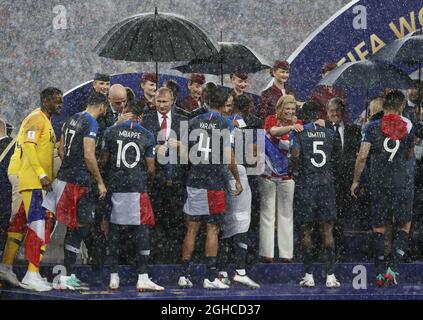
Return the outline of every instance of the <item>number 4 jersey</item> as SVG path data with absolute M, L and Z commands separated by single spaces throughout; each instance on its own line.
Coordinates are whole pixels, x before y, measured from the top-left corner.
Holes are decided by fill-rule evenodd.
M 153 134 L 139 124 L 129 120 L 125 122 L 108 128 L 105 133 L 102 148 L 103 151 L 109 153 L 109 158 L 107 186 L 110 193 L 139 193 L 147 191 L 147 166 L 145 158 L 154 158 L 155 139 Z
M 98 125 L 96 119 L 86 112 L 82 112 L 74 115 L 65 122 L 62 128 L 62 136 L 64 140 L 64 157 L 60 168 L 57 175 L 57 178 L 63 181 L 83 186 L 88 186 L 90 182 L 90 175 L 84 159 L 84 138 L 97 139 Z

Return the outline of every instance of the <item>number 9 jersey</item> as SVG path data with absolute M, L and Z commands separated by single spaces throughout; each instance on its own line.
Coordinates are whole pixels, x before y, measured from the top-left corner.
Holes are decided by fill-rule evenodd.
M 382 130 L 382 120 L 377 120 L 369 123 L 364 129 L 362 142 L 370 143 L 371 147 L 369 156 L 370 170 L 370 181 L 373 181 L 372 185 L 373 189 L 382 186 L 393 188 L 399 191 L 406 187 L 407 179 L 406 174 L 408 163 L 408 156 L 410 151 L 413 147 L 412 123 L 407 119 L 402 117 L 400 118 L 406 123 L 407 133 L 403 139 L 393 139 L 386 137 Z
M 107 129 L 104 135 L 102 146 L 102 152 L 108 153 L 110 157 L 108 162 L 107 183 L 109 193 L 139 193 L 147 191 L 147 169 L 146 158 L 154 158 L 155 139 L 153 134 L 139 124 L 128 120 L 123 123 L 112 126 Z

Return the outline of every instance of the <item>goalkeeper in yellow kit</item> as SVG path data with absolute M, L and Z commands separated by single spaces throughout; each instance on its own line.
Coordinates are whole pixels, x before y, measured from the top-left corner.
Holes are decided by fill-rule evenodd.
M 9 168 L 8 176 L 19 168 L 18 175 L 18 189 L 22 198 L 23 206 L 18 203 L 19 208 L 9 224 L 8 239 L 3 258 L 3 263 L 0 267 L 0 277 L 14 284 L 11 266 L 21 241 L 26 233 L 25 244 L 25 255 L 29 262 L 28 270 L 20 284 L 23 288 L 36 291 L 50 291 L 52 287 L 39 273 L 39 265 L 42 255 L 49 240 L 52 220 L 49 212 L 42 208 L 43 192 L 51 190 L 51 183 L 54 178 L 53 167 L 53 161 L 56 138 L 51 122 L 51 115 L 59 115 L 63 101 L 63 94 L 59 89 L 50 87 L 41 92 L 40 96 L 42 107 L 36 109 L 23 120 L 20 130 L 15 152 L 20 154 L 20 160 L 12 161 L 14 168 Z M 26 214 L 26 222 L 23 216 L 23 210 Z M 26 229 L 24 223 L 28 224 Z

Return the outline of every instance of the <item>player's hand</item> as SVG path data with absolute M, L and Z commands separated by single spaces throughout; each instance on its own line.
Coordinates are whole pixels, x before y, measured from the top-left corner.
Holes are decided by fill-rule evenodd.
M 100 227 L 101 231 L 103 231 L 106 236 L 108 235 L 109 231 L 109 221 L 107 221 L 107 220 L 103 218 L 102 223 L 101 221 Z
M 178 141 L 174 138 L 170 138 L 168 141 L 168 146 L 172 148 L 179 148 L 179 141 Z
M 243 192 L 243 188 L 241 182 L 237 181 L 235 185 L 235 191 L 233 191 L 233 195 L 237 196 Z
M 238 128 L 239 128 L 239 123 L 235 118 L 233 121 L 234 126 Z
M 156 154 L 163 156 L 165 156 L 167 151 L 168 151 L 168 147 L 165 145 L 156 145 L 156 146 L 155 150 Z
M 314 122 L 314 123 L 319 126 L 321 127 L 325 127 L 325 120 L 321 119 L 319 119 Z
M 40 182 L 43 190 L 44 190 L 48 192 L 51 192 L 52 190 L 52 183 L 48 177 L 46 176 L 42 178 L 41 177 Z
M 105 199 L 107 192 L 107 190 L 104 184 L 105 183 L 99 183 L 98 185 L 99 199 L 101 200 Z
M 302 132 L 304 130 L 303 125 L 299 124 L 295 124 L 292 126 L 292 130 L 296 132 Z
M 350 190 L 351 191 L 351 195 L 353 198 L 357 198 L 357 195 L 359 184 L 358 182 L 353 182 L 353 183 Z
M 131 120 L 136 121 L 137 119 L 137 118 L 133 113 L 129 112 L 127 113 L 126 113 L 119 115 L 118 121 L 115 123 L 120 123 L 124 122 L 128 120 Z

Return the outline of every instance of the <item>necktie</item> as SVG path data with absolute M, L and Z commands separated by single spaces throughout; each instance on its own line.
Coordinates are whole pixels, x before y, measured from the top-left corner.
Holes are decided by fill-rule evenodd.
M 118 113 L 117 112 L 113 112 L 113 117 L 115 123 L 118 119 Z
M 161 128 L 162 136 L 164 141 L 166 140 L 167 130 L 167 115 L 165 114 L 161 116 L 163 117 L 163 119 L 161 124 Z
M 340 133 L 339 128 L 339 124 L 334 124 L 335 135 L 334 148 L 336 151 L 336 153 L 342 153 L 342 142 Z

